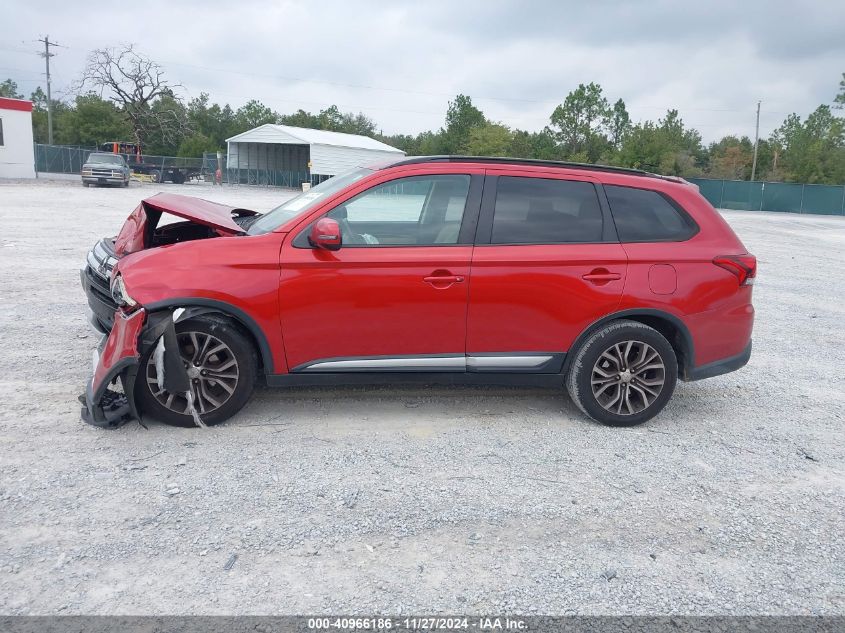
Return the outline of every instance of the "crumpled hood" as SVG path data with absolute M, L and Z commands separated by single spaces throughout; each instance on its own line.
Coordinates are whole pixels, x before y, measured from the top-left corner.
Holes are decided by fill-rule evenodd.
M 232 215 L 243 216 L 258 214 L 253 211 L 217 203 L 198 198 L 176 194 L 160 193 L 152 197 L 144 200 L 128 217 L 115 241 L 115 253 L 118 258 L 145 248 L 162 214 L 166 213 L 186 219 L 200 225 L 211 227 L 224 235 L 234 235 L 245 232 L 234 220 Z

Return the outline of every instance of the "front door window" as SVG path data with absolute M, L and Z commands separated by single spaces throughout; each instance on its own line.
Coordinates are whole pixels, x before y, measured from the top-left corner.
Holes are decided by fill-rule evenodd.
M 344 247 L 355 246 L 428 246 L 457 244 L 470 183 L 470 175 L 434 175 L 398 179 L 373 187 L 332 210 L 327 217 L 337 220 L 341 227 Z

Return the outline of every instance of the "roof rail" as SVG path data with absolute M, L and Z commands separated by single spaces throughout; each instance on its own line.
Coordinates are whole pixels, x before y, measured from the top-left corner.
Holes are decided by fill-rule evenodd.
M 528 165 L 597 171 L 630 175 L 674 180 L 674 178 L 637 169 L 595 164 L 535 159 L 454 155 L 434 155 L 430 156 L 415 156 L 397 160 L 383 166 L 388 167 L 435 162 L 464 162 L 494 164 L 507 164 Z

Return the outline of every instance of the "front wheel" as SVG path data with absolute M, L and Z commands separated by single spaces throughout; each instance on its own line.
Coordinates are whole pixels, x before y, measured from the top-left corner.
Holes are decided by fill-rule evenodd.
M 678 368 L 676 355 L 670 343 L 657 330 L 636 321 L 621 320 L 611 323 L 595 332 L 577 349 L 566 378 L 567 390 L 578 407 L 592 419 L 611 426 L 632 426 L 645 422 L 659 413 L 671 397 L 677 381 Z
M 244 406 L 252 393 L 255 381 L 257 361 L 254 347 L 244 334 L 228 320 L 211 316 L 188 319 L 175 325 L 180 354 L 190 381 L 190 393 L 171 393 L 159 386 L 159 368 L 156 363 L 155 344 L 141 357 L 135 387 L 136 399 L 142 411 L 168 424 L 185 427 L 196 426 L 191 410 L 191 404 L 205 425 L 215 425 L 228 419 Z

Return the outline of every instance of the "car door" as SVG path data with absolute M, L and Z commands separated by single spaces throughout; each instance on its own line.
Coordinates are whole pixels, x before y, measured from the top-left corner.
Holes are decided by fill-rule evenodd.
M 589 177 L 553 170 L 543 172 L 488 170 L 472 266 L 467 332 L 468 370 L 473 371 L 530 371 L 546 373 L 560 371 L 564 355 L 577 337 L 590 323 L 615 310 L 620 301 L 627 268 L 626 253 L 618 241 L 606 201 L 598 183 Z
M 339 222 L 344 245 L 336 252 L 313 248 L 306 237 L 312 222 L 286 241 L 281 250 L 280 315 L 288 365 L 291 372 L 378 371 L 465 371 L 466 315 L 470 264 L 483 180 L 483 169 L 468 169 L 459 173 L 420 173 L 378 181 L 366 190 L 339 201 L 324 216 Z

